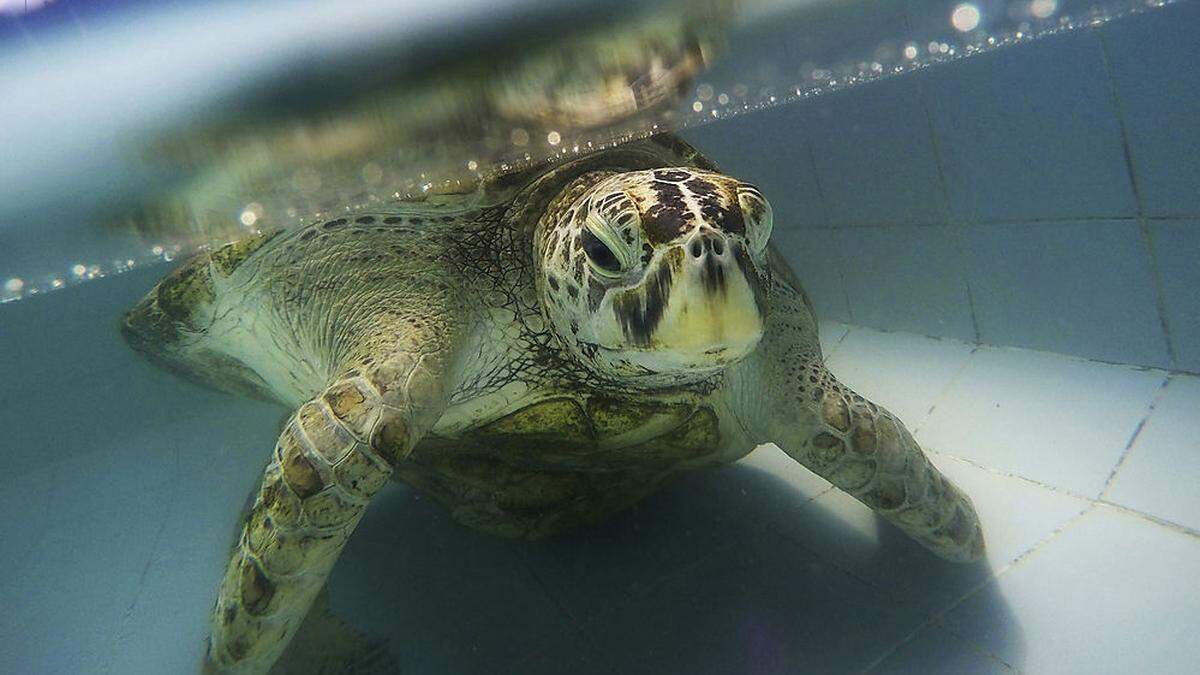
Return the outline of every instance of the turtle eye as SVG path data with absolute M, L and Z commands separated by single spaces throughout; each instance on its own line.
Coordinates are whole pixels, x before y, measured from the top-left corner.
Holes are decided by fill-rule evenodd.
M 747 236 L 753 249 L 760 251 L 766 247 L 773 228 L 773 216 L 771 206 L 758 189 L 748 185 L 743 185 L 738 191 L 738 201 L 743 213 L 747 230 Z
M 591 262 L 602 271 L 612 274 L 618 273 L 623 269 L 620 261 L 610 247 L 598 238 L 588 227 L 582 229 L 581 242 L 584 250 Z

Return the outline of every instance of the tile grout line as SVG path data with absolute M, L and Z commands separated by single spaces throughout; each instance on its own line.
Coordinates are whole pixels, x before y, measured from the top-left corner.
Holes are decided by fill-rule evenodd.
M 818 198 L 818 202 L 825 217 L 828 218 L 828 209 L 820 180 L 820 176 L 815 159 L 815 152 L 811 143 L 805 143 L 811 171 Z
M 613 674 L 622 672 L 605 657 L 598 644 L 594 643 L 590 635 L 579 620 L 566 606 L 544 581 L 529 561 L 523 548 L 518 548 L 517 554 L 524 566 L 544 593 L 571 623 L 574 630 L 583 636 L 583 643 L 592 649 L 605 666 L 611 666 Z M 697 559 L 674 569 L 671 575 L 657 579 L 654 583 L 646 586 L 623 597 L 613 605 L 614 609 L 623 609 L 639 598 L 646 598 L 660 588 L 688 575 L 692 571 L 698 568 L 706 562 L 704 558 Z M 738 541 L 730 540 L 720 543 L 709 551 L 713 553 L 722 554 L 736 548 Z M 750 525 L 761 531 L 772 531 L 768 523 Z M 833 489 L 831 485 L 822 490 L 821 494 Z M 802 544 L 794 541 L 792 543 L 808 551 Z M 808 501 L 815 499 L 818 494 Z
M 936 454 L 952 458 L 992 474 L 1019 479 L 1040 488 L 1084 501 L 1084 507 L 1048 536 L 1037 542 L 1006 564 L 994 571 L 993 575 L 978 585 L 970 589 L 945 609 L 920 624 L 909 634 L 873 661 L 864 672 L 869 672 L 876 669 L 889 658 L 933 625 L 945 629 L 972 649 L 1016 671 L 1015 667 L 976 643 L 950 629 L 942 620 L 947 615 L 996 579 L 1023 563 L 1100 505 L 1108 506 L 1185 534 L 1200 536 L 1200 532 L 1112 503 L 1101 498 L 1090 498 L 1019 475 L 988 467 L 977 462 L 945 453 L 930 451 Z M 1148 411 L 1126 446 L 1126 453 L 1134 443 L 1138 434 L 1160 399 L 1173 375 L 1164 372 L 1164 378 Z M 947 384 L 935 400 L 941 400 L 951 384 Z M 966 367 L 965 363 L 952 380 L 957 379 Z M 981 348 L 977 346 L 971 352 L 972 356 Z M 1151 368 L 1142 368 L 1139 370 L 1159 370 Z M 1090 359 L 1078 359 L 1085 361 L 1094 361 Z M 936 407 L 936 402 L 930 412 Z
M 569 622 L 578 639 L 589 648 L 603 666 L 611 673 L 615 674 L 620 672 L 615 663 L 610 662 L 605 653 L 593 640 L 589 632 L 585 630 L 577 618 L 548 586 L 530 562 L 522 550 L 518 550 L 518 557 L 521 561 L 522 565 L 534 580 L 543 593 Z
M 1160 517 L 1153 514 L 1114 502 L 1102 497 L 1091 498 L 1067 489 L 1041 482 L 1023 475 L 1013 473 L 979 463 L 973 460 L 948 453 L 929 448 L 923 448 L 927 453 L 961 462 L 983 471 L 997 476 L 1016 479 L 1041 489 L 1075 499 L 1085 501 L 1093 505 L 1101 505 L 1115 508 L 1130 515 L 1138 517 L 1156 525 L 1163 526 L 1200 539 L 1200 531 L 1181 524 Z
M 1162 280 L 1163 276 L 1158 261 L 1158 257 L 1153 235 L 1147 220 L 1143 217 L 1139 223 L 1139 231 L 1146 250 L 1151 273 L 1155 288 L 1155 301 L 1166 349 L 1166 354 L 1173 369 L 1178 369 L 1180 365 L 1171 328 L 1166 302 L 1166 295 Z
M 970 639 L 964 637 L 956 633 L 939 620 L 936 625 L 944 630 L 951 635 L 958 638 L 965 645 L 977 654 L 1004 667 L 1008 670 L 1015 673 L 1021 672 L 1019 668 Z
M 848 326 L 891 335 L 900 334 L 921 337 L 941 341 L 948 341 L 983 349 L 1029 352 L 1063 358 L 1077 363 L 1096 364 L 1130 369 L 1142 372 L 1158 371 L 1165 374 L 1191 376 L 1200 376 L 1200 371 L 1192 371 L 1175 368 L 1106 360 L 1071 353 L 1050 351 L 1029 346 L 997 344 L 985 342 L 977 343 L 968 342 L 951 336 L 931 335 L 909 331 L 840 322 Z
M 964 284 L 966 291 L 968 306 L 971 318 L 975 341 L 976 346 L 982 342 L 982 335 L 973 291 L 970 282 L 964 275 Z M 961 237 L 956 237 L 957 240 L 956 245 L 959 250 L 959 254 L 965 263 L 965 256 L 962 251 L 961 242 Z M 961 230 L 957 230 L 956 233 L 961 235 Z
M 111 669 L 112 665 L 118 658 L 117 654 L 132 638 L 130 633 L 135 611 L 142 600 L 142 596 L 145 590 L 146 581 L 151 571 L 160 562 L 161 552 L 160 545 L 163 535 L 175 514 L 175 504 L 174 500 L 169 500 L 153 539 L 154 543 L 151 548 L 151 553 L 140 572 L 134 597 L 129 603 L 121 617 L 106 664 L 106 669 Z M 173 454 L 175 475 L 178 477 L 182 475 L 179 445 L 175 445 Z
M 1120 505 L 1101 500 L 1092 500 L 1088 507 L 1070 519 L 1048 536 L 1036 543 L 1027 551 L 1016 558 L 1010 563 L 995 571 L 993 577 L 969 591 L 933 620 L 944 627 L 949 632 L 965 642 L 989 654 L 987 650 L 970 639 L 958 634 L 953 628 L 941 622 L 941 618 L 987 586 L 991 579 L 997 579 L 1039 552 L 1068 529 L 1101 506 L 1113 508 L 1131 515 L 1139 516 L 1144 519 L 1184 534 L 1200 537 L 1200 532 L 1149 515 Z M 1013 666 L 996 656 L 998 660 L 1016 670 Z
M 1146 248 L 1146 254 L 1154 287 L 1156 308 L 1160 324 L 1162 340 L 1165 344 L 1167 357 L 1173 368 L 1177 368 L 1179 363 L 1171 333 L 1161 272 L 1147 219 L 1144 197 L 1135 167 L 1123 108 L 1121 102 L 1105 31 L 1098 29 L 1093 29 L 1097 38 L 1111 98 L 1111 102 L 1119 130 L 1125 166 L 1137 209 L 1137 222 L 1141 239 Z
M 998 569 L 987 579 L 969 590 L 944 610 L 918 625 L 914 631 L 882 654 L 868 666 L 867 672 L 876 668 L 923 631 L 934 625 L 949 629 L 941 619 L 994 580 L 1026 561 L 1087 514 L 1095 510 L 1098 505 L 1108 506 L 1187 535 L 1200 536 L 1200 532 L 1118 505 L 1112 504 L 1100 498 L 1091 498 L 1026 477 L 986 466 L 974 461 L 950 454 L 929 450 L 934 454 L 951 458 L 992 474 L 1017 479 L 1042 489 L 1080 500 L 1083 504 L 1081 509 L 1058 528 Z M 976 643 L 950 630 L 955 637 L 971 648 L 1015 670 L 1013 666 Z M 954 381 L 958 380 L 969 364 L 969 358 L 935 399 L 941 400 Z M 1151 403 L 1151 412 L 1172 377 L 1170 373 L 1163 372 L 1163 382 L 1156 394 L 1155 401 Z M 1070 356 L 1071 360 L 1089 362 L 1094 360 Z M 981 346 L 975 346 L 969 354 L 974 355 L 980 351 Z M 1160 370 L 1151 368 L 1137 368 L 1142 371 Z M 1136 431 L 1127 448 L 1132 445 L 1136 437 Z M 840 570 L 841 566 L 831 563 Z
M 1179 376 L 1192 377 L 1200 374 L 1191 372 L 1137 364 L 1107 361 L 1074 354 L 1049 351 L 1021 346 L 966 342 L 953 337 L 930 335 L 905 331 L 852 324 L 836 321 L 847 329 L 847 334 L 836 344 L 840 346 L 849 333 L 856 329 L 862 329 L 888 335 L 909 335 L 944 342 L 950 342 L 971 347 L 970 355 L 985 350 L 1015 351 L 1028 352 L 1059 357 L 1075 363 L 1092 364 L 1129 369 L 1140 372 L 1160 372 L 1169 377 Z M 936 402 L 945 393 L 944 389 L 938 395 L 934 404 L 926 414 L 930 415 L 936 407 Z
M 765 523 L 762 527 L 776 536 L 807 552 L 842 573 L 869 588 L 879 592 L 890 599 L 886 590 L 873 581 L 858 574 L 842 565 L 835 559 L 824 555 L 812 549 L 808 543 L 793 536 L 777 524 Z M 803 506 L 797 507 L 801 509 L 809 505 L 814 505 L 818 499 L 838 489 L 830 484 L 804 502 Z
M 1017 668 L 969 639 L 965 638 L 951 630 L 946 624 L 936 617 L 930 616 L 919 624 L 913 631 L 898 641 L 885 651 L 881 656 L 874 660 L 860 672 L 866 674 L 874 671 L 906 645 L 910 644 L 921 634 L 931 628 L 940 628 L 948 633 L 969 649 L 988 660 L 998 664 L 1013 672 L 1020 672 Z
M 869 672 L 877 668 L 900 649 L 911 642 L 923 631 L 932 626 L 943 628 L 974 650 L 1019 673 L 1016 667 L 972 640 L 959 634 L 943 621 L 944 617 L 996 580 L 1030 559 L 1099 506 L 1111 508 L 1192 537 L 1200 538 L 1199 531 L 1102 499 L 1092 499 L 1021 476 L 997 470 L 969 460 L 931 450 L 935 454 L 955 459 L 996 475 L 1019 479 L 1049 491 L 1061 493 L 1084 502 L 1085 506 L 1053 531 L 1007 562 L 993 570 L 992 574 L 970 588 L 940 611 L 935 612 L 916 626 L 912 632 L 886 650 L 860 672 Z M 826 557 L 818 556 L 833 567 L 872 588 L 880 589 L 877 584 L 861 577 Z M 811 551 L 805 544 L 772 527 L 776 534 L 793 543 Z M 808 501 L 814 501 L 834 489 L 831 485 Z
M 824 349 L 824 345 L 822 345 L 822 360 L 827 361 L 832 354 L 840 348 L 845 340 L 849 336 L 850 328 L 847 324 L 841 322 L 837 322 L 842 328 L 840 329 L 841 334 L 838 338 L 830 343 L 828 351 Z
M 970 365 L 972 358 L 980 349 L 979 345 L 973 345 L 963 362 L 951 377 L 947 381 L 935 396 L 932 403 L 922 419 L 913 425 L 909 431 L 915 437 L 925 423 L 931 419 L 938 405 L 951 389 L 954 385 L 958 384 L 960 379 Z
M 963 642 L 999 661 L 1010 668 L 1015 669 L 1011 664 L 967 638 L 959 634 L 943 621 L 946 616 L 972 597 L 1009 571 L 1025 561 L 1042 549 L 1095 508 L 1095 503 L 1090 503 L 1083 510 L 1073 516 L 1044 538 L 1036 542 L 1028 549 L 1007 563 L 994 570 L 992 574 L 970 588 L 955 600 L 949 603 L 942 609 L 932 614 L 909 635 L 886 651 L 884 655 L 872 662 L 864 672 L 872 670 L 901 648 L 910 643 L 920 632 L 933 625 L 937 625 L 943 628 Z
M 1098 498 L 1093 498 L 1073 491 L 1069 489 L 1049 484 L 1026 476 L 983 464 L 968 458 L 929 448 L 923 448 L 926 452 L 964 463 L 994 475 L 1021 480 L 1033 486 L 1068 497 L 1094 503 L 1098 503 Z
M 1048 535 L 1037 541 L 1025 551 L 998 569 L 993 571 L 993 575 L 967 591 L 960 598 L 949 605 L 935 618 L 939 621 L 992 583 L 1010 571 L 1021 565 L 1040 552 L 1069 529 L 1097 508 L 1095 502 L 1089 502 L 1087 506 L 1063 523 Z M 960 639 L 981 649 L 988 653 L 992 653 L 966 637 L 961 635 L 950 626 L 944 624 L 946 630 Z M 1015 666 L 996 656 L 996 658 L 1015 670 Z
M 925 90 L 925 83 L 920 79 L 916 79 L 916 85 L 920 104 L 925 121 L 938 178 L 938 185 L 945 216 L 945 223 L 953 234 L 955 253 L 958 259 L 958 270 L 965 290 L 967 303 L 973 331 L 974 343 L 979 344 L 982 338 L 974 294 L 966 272 L 966 257 L 963 241 L 966 224 L 953 216 L 950 197 L 944 162 L 938 141 L 937 135 Z
M 1120 456 L 1114 465 L 1096 501 L 1105 501 L 1113 488 L 1117 475 L 1127 462 L 1132 451 L 1145 426 L 1166 394 L 1169 386 L 1175 376 L 1168 373 L 1152 398 L 1144 414 L 1130 436 Z
M 936 624 L 936 619 L 932 617 L 928 617 L 920 623 L 908 634 L 885 650 L 876 658 L 866 665 L 860 672 L 864 674 L 870 673 L 875 670 L 899 650 L 911 642 L 921 633 L 929 627 Z
M 854 315 L 850 301 L 848 287 L 846 283 L 845 266 L 843 263 L 838 271 L 839 279 L 841 283 L 841 288 L 847 316 L 847 324 L 854 322 Z
M 1036 542 L 1026 550 L 999 568 L 995 570 L 993 576 L 968 591 L 946 609 L 943 615 L 956 608 L 971 596 L 978 592 L 994 579 L 998 579 L 1011 570 L 1024 563 L 1043 549 L 1084 517 L 1094 511 L 1096 507 L 1096 502 L 1090 502 L 1081 510 L 1075 514 L 1048 535 Z
M 1184 525 L 1170 521 L 1146 512 L 1142 511 L 1105 499 L 1097 499 L 1095 503 L 1147 521 L 1158 526 L 1172 530 L 1178 533 L 1200 539 L 1200 531 Z

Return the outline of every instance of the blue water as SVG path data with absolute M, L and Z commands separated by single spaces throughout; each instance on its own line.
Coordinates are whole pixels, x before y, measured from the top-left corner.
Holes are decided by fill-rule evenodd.
M 1042 350 L 1134 380 L 1143 375 L 1186 388 L 1200 371 L 1200 201 L 1200 148 L 1197 2 L 1097 6 L 1081 1 L 1010 6 L 916 1 L 782 4 L 754 8 L 680 102 L 673 122 L 726 172 L 755 182 L 775 205 L 776 242 L 796 267 L 823 320 L 887 331 L 938 338 L 880 360 L 918 360 L 938 344 L 972 354 L 981 344 Z M 189 250 L 95 222 L 98 211 L 174 183 L 174 171 L 143 160 L 142 133 L 197 116 L 276 79 L 289 59 L 347 59 L 358 36 L 386 44 L 398 35 L 421 36 L 423 45 L 487 37 L 489 23 L 474 4 L 363 4 L 351 12 L 282 1 L 251 12 L 240 6 L 193 2 L 158 10 L 134 1 L 100 9 L 66 1 L 26 14 L 0 3 L 0 195 L 0 525 L 0 671 L 18 673 L 188 673 L 200 664 L 212 603 L 236 525 L 289 409 L 197 388 L 147 364 L 120 341 L 115 322 Z M 1183 672 L 1197 654 L 1164 626 L 1196 627 L 1200 613 L 1189 579 L 1173 567 L 1114 591 L 1102 565 L 1077 567 L 1045 588 L 1012 573 L 1014 588 L 996 582 L 1011 560 L 958 569 L 931 559 L 882 522 L 826 493 L 826 485 L 766 448 L 741 464 L 691 476 L 600 527 L 534 545 L 491 539 L 455 525 L 444 511 L 399 484 L 385 488 L 352 538 L 329 582 L 330 612 L 345 625 L 313 629 L 280 668 L 307 673 L 324 640 L 384 649 L 373 673 L 615 673 L 982 672 L 1083 672 L 1088 660 L 1065 653 L 1055 668 L 1052 643 L 1078 644 L 1068 625 L 1055 639 L 1032 617 L 1060 615 L 1031 601 L 1085 578 L 1103 602 L 1070 608 L 1080 624 L 1108 614 L 1133 627 L 1094 641 L 1161 672 Z M 979 488 L 1000 515 L 989 523 L 997 549 L 1048 540 L 1081 511 L 1113 510 L 1163 530 L 1088 543 L 1112 559 L 1189 566 L 1199 540 L 1191 519 L 1013 474 Z M 1094 410 L 1084 376 L 1048 387 L 1070 429 L 1074 412 Z M 1143 426 L 1168 439 L 1192 433 L 1184 421 L 1156 430 L 1152 394 L 1116 450 L 1123 463 Z M 918 401 L 948 367 L 940 355 L 898 390 Z M 564 133 L 555 145 L 539 135 L 518 148 L 537 157 L 562 153 L 589 136 Z M 511 3 L 504 19 L 526 30 L 539 24 L 536 3 Z M 1141 471 L 1156 475 L 1189 465 L 1180 446 L 1162 443 L 1173 454 Z M 200 37 L 189 12 L 222 28 Z M 442 52 L 432 48 L 404 57 L 433 64 Z M 1137 586 L 1160 604 L 1137 607 Z M 1004 472 L 982 461 L 979 475 L 993 478 Z M 559 15 L 600 10 L 575 2 Z M 1142 642 L 1164 657 L 1154 662 L 1137 649 Z

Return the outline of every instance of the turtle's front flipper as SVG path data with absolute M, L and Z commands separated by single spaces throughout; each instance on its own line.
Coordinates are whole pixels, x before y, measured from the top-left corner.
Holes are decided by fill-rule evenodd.
M 373 360 L 370 370 L 349 373 L 299 409 L 281 435 L 222 582 L 214 612 L 206 669 L 213 672 L 266 673 L 296 632 L 372 496 L 386 483 L 396 462 L 405 456 L 439 415 L 445 400 L 444 350 L 421 353 L 404 352 Z
M 842 385 L 823 365 L 810 308 L 798 291 L 778 277 L 772 288 L 772 311 L 760 350 L 735 377 L 735 393 L 750 427 L 762 442 L 774 442 L 788 455 L 883 516 L 935 554 L 952 561 L 968 562 L 982 557 L 984 542 L 978 518 L 970 499 L 932 465 L 899 418 Z
M 776 442 L 790 456 L 883 516 L 925 547 L 942 558 L 959 562 L 974 561 L 983 555 L 984 542 L 978 518 L 970 499 L 933 466 L 901 421 L 887 411 L 843 386 L 824 367 L 804 369 L 806 374 L 795 379 L 794 392 L 802 380 L 806 385 L 800 396 L 808 410 L 804 416 L 813 421 L 808 429 L 782 430 Z

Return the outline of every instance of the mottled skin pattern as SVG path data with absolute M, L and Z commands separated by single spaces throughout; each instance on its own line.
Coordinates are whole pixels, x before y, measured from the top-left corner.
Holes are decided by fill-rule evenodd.
M 721 174 L 682 141 L 660 137 L 498 181 L 474 196 L 363 213 L 241 243 L 194 259 L 169 276 L 125 318 L 129 343 L 163 366 L 223 389 L 277 399 L 297 409 L 280 436 L 220 588 L 206 668 L 223 672 L 264 672 L 278 658 L 302 620 L 371 498 L 391 478 L 399 478 L 440 501 L 462 523 L 506 537 L 541 537 L 602 518 L 630 505 L 681 471 L 735 461 L 761 443 L 774 442 L 797 461 L 851 494 L 941 557 L 963 561 L 979 558 L 984 544 L 972 504 L 929 463 L 898 419 L 839 384 L 822 364 L 812 309 L 790 269 L 768 244 L 773 214 L 757 189 Z

